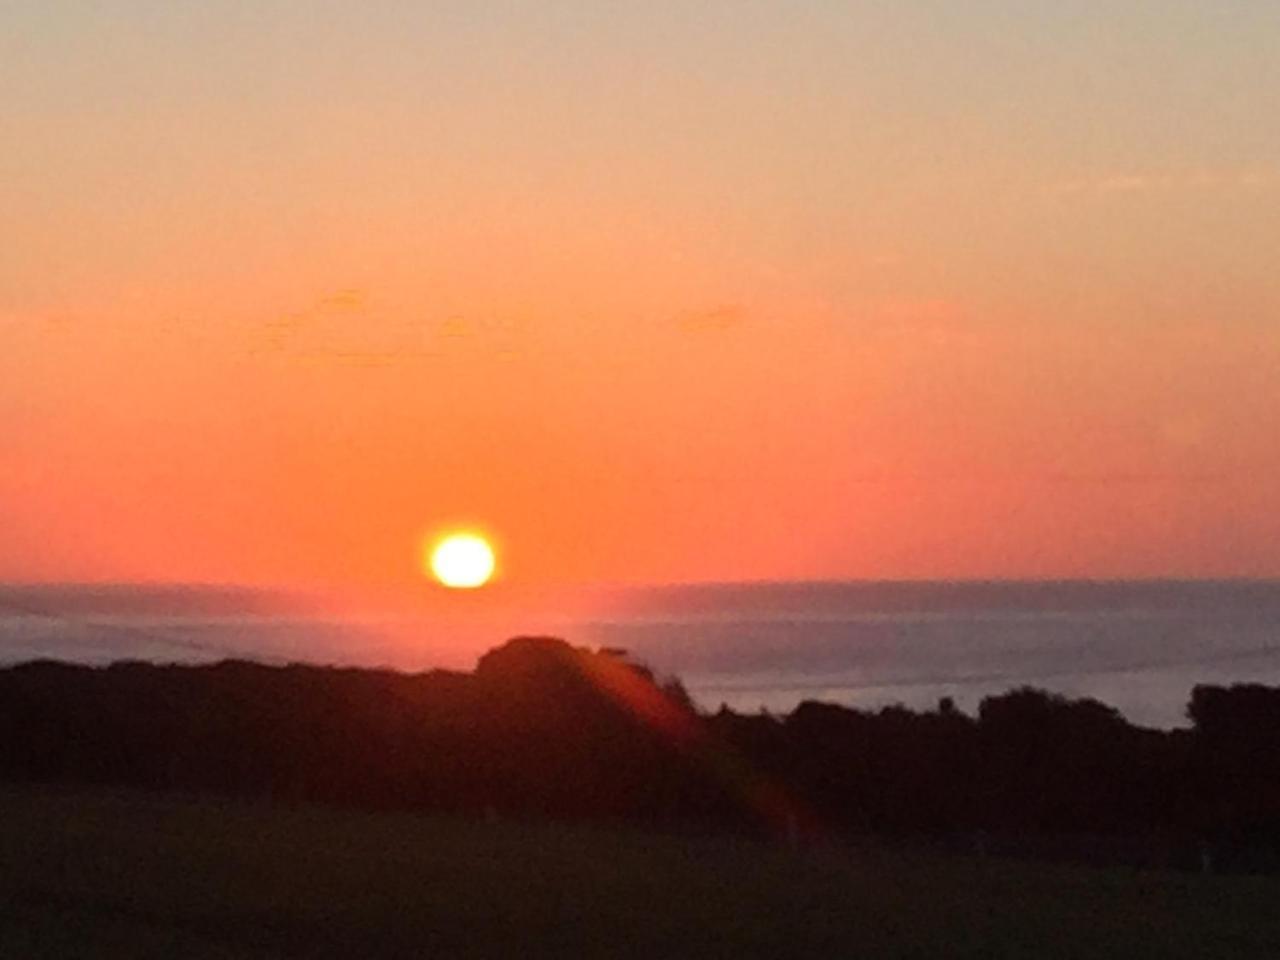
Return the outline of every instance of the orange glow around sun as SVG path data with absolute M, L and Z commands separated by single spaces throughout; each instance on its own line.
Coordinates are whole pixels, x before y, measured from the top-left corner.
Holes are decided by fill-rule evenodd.
M 483 586 L 491 580 L 496 568 L 496 558 L 493 548 L 484 537 L 471 533 L 455 533 L 441 538 L 431 549 L 428 562 L 431 573 L 443 586 L 455 589 L 475 589 Z

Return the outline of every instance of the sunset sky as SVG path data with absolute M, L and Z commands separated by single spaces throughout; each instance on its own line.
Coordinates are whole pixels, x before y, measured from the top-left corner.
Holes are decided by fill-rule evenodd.
M 492 534 L 509 583 L 841 578 L 1280 575 L 1280 5 L 1272 0 L 820 2 L 538 2 L 19 0 L 0 5 L 0 580 L 198 580 L 291 585 L 418 584 L 422 538 L 459 525 Z

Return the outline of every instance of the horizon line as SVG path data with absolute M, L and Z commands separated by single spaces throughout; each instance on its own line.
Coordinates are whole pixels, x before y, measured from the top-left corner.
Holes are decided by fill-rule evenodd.
M 1280 585 L 1280 574 L 1206 576 L 1172 575 L 1101 576 L 864 577 L 766 578 L 636 581 L 535 581 L 524 583 L 496 582 L 485 590 L 497 592 L 513 587 L 603 590 L 650 590 L 717 589 L 751 587 L 922 586 L 984 586 L 1007 585 L 1045 586 L 1169 585 Z M 320 594 L 328 589 L 349 591 L 398 587 L 402 582 L 379 584 L 256 584 L 232 581 L 200 580 L 109 580 L 0 579 L 0 589 L 32 590 L 51 589 L 118 590 L 174 590 L 217 592 Z

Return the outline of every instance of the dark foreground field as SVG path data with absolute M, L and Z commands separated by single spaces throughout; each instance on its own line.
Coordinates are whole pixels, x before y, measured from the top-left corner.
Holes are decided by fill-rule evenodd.
M 852 851 L 787 849 L 748 841 L 690 840 L 579 828 L 535 827 L 127 795 L 9 791 L 0 794 L 0 958 L 123 958 L 677 956 L 771 957 L 1274 957 L 1280 954 L 1280 884 L 1273 880 L 1056 867 L 882 849 Z

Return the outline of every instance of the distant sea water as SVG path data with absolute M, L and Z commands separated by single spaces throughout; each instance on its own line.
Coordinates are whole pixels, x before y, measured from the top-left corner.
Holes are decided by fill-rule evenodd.
M 1183 726 L 1190 689 L 1197 683 L 1259 682 L 1280 685 L 1280 581 L 993 582 L 815 583 L 708 585 L 610 591 L 573 613 L 426 615 L 422 611 L 324 612 L 254 591 L 180 587 L 0 585 L 0 661 L 11 663 L 43 657 L 96 664 L 125 658 L 187 663 L 234 657 L 406 669 L 469 668 L 479 654 L 517 633 L 551 632 L 577 644 L 623 648 L 664 675 L 678 675 L 702 708 L 784 712 L 810 698 L 870 709 L 895 704 L 926 710 L 948 696 L 963 710 L 975 711 L 982 697 L 1025 684 L 1113 704 L 1135 723 L 1160 727 Z

